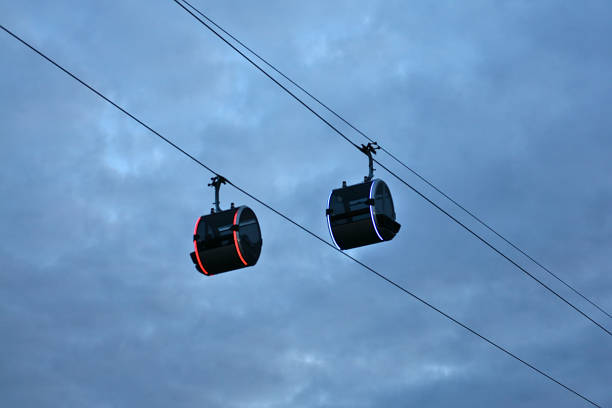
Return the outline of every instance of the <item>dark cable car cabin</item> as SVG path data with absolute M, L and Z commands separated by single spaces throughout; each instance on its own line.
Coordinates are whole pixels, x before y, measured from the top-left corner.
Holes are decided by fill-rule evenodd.
M 195 225 L 193 238 L 194 250 L 190 255 L 197 270 L 203 274 L 209 276 L 233 270 L 255 265 L 261 253 L 262 243 L 261 231 L 255 213 L 247 206 L 234 207 L 232 202 L 232 207 L 228 210 L 221 211 L 218 206 L 218 189 L 215 185 L 216 191 L 216 205 L 217 211 L 211 209 L 211 214 L 199 217 Z M 222 181 L 213 180 L 212 186 L 216 183 L 220 185 Z
M 333 241 L 338 248 L 344 250 L 368 245 L 393 239 L 401 227 L 395 220 L 396 216 L 390 190 L 382 180 L 373 178 L 373 156 L 378 148 L 376 142 L 361 146 L 360 150 L 369 157 L 369 175 L 365 177 L 363 183 L 347 186 L 344 181 L 341 188 L 332 190 L 327 204 L 326 215 L 329 230 Z
M 393 239 L 401 227 L 395 220 L 396 216 L 390 191 L 385 183 L 380 178 L 347 187 L 344 182 L 342 188 L 333 190 L 330 195 L 326 212 L 328 225 L 332 238 L 337 247 L 343 250 L 363 246 Z

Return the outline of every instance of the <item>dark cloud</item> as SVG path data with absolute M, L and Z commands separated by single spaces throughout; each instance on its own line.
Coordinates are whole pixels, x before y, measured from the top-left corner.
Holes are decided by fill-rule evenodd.
M 258 266 L 207 279 L 198 276 L 188 256 L 194 220 L 209 209 L 214 196 L 205 185 L 211 176 L 5 34 L 2 38 L 0 133 L 2 137 L 0 276 L 0 389 L 6 406 L 168 406 L 247 407 L 572 406 L 582 401 L 403 294 L 228 187 L 222 188 L 222 205 L 246 203 L 256 211 L 264 234 L 264 248 Z M 607 47 L 612 10 L 606 2 L 583 4 L 548 2 L 412 2 L 234 2 L 199 3 L 211 16 L 416 169 L 604 307 L 612 310 L 609 250 L 611 242 L 610 117 L 612 61 Z M 327 238 L 324 209 L 330 189 L 364 177 L 367 160 L 171 2 L 31 2 L 0 5 L 1 23 L 37 46 L 226 177 Z M 612 404 L 609 388 L 611 352 L 606 335 L 379 169 L 392 189 L 402 231 L 392 242 L 354 250 L 350 253 L 605 407 Z M 448 203 L 411 173 L 381 154 L 377 157 L 603 324 L 611 321 Z M 332 115 L 318 111 L 358 143 L 365 141 Z

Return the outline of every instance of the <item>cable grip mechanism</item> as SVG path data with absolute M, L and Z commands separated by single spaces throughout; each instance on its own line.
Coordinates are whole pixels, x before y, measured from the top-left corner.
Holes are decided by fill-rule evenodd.
M 363 153 L 368 156 L 369 164 L 369 171 L 368 176 L 364 176 L 364 183 L 372 180 L 374 176 L 373 158 L 372 154 L 376 154 L 376 150 L 381 149 L 376 142 L 371 142 L 366 145 L 362 144 L 359 150 Z
M 211 182 L 207 185 L 210 186 L 214 187 L 215 191 L 215 202 L 213 203 L 215 207 L 211 209 L 211 213 L 217 212 L 221 212 L 220 205 L 219 193 L 221 185 L 221 184 L 225 184 L 228 180 L 222 176 L 220 175 L 216 175 L 216 176 L 211 178 Z

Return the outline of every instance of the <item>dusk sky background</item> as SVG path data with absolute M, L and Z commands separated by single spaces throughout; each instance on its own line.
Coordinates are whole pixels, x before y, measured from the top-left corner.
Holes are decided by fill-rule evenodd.
M 256 266 L 208 278 L 197 273 L 190 259 L 194 222 L 212 207 L 211 175 L 5 33 L 0 30 L 0 231 L 0 399 L 5 407 L 424 407 L 588 407 L 584 401 L 514 360 L 311 237 L 227 185 L 221 189 L 221 206 L 247 205 L 256 212 L 263 234 L 263 251 Z M 214 1 L 192 0 L 196 6 L 421 174 L 604 308 L 612 313 L 612 1 Z M 329 240 L 324 211 L 329 192 L 345 180 L 355 184 L 367 174 L 367 159 L 171 1 L 0 1 L 0 22 L 225 177 Z M 347 252 L 601 405 L 612 407 L 612 338 L 540 286 L 380 168 L 375 174 L 390 186 L 401 230 L 394 240 Z M 382 152 L 380 160 L 610 330 L 612 321 L 515 251 Z M 308 99 L 304 99 L 358 144 L 367 141 Z

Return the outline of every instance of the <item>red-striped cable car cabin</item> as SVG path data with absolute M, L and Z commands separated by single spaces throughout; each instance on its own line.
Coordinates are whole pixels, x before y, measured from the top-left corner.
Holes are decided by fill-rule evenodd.
M 210 214 L 198 218 L 195 225 L 193 238 L 194 250 L 190 255 L 195 267 L 200 273 L 209 276 L 233 270 L 255 265 L 259 258 L 262 246 L 261 231 L 255 213 L 247 206 L 234 207 L 233 202 L 230 209 L 221 211 L 219 207 L 218 191 L 221 184 L 226 180 L 219 176 L 213 178 L 211 185 L 215 187 L 216 197 L 215 205 L 217 209 L 212 209 Z

